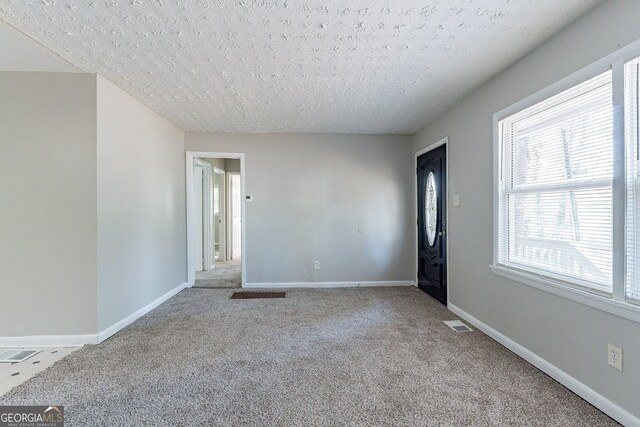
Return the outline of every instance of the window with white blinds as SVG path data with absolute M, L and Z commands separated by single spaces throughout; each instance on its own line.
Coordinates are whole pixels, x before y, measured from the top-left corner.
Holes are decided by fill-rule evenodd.
M 495 158 L 494 180 L 494 252 L 493 271 L 501 276 L 640 322 L 640 41 L 634 45 L 626 47 L 548 88 L 494 115 Z
M 626 297 L 630 302 L 640 303 L 640 251 L 638 247 L 640 243 L 640 170 L 639 151 L 638 147 L 640 130 L 639 112 L 640 88 L 640 58 L 625 63 L 624 102 L 625 115 L 624 119 L 626 158 L 626 251 Z
M 609 71 L 510 116 L 500 122 L 501 137 L 498 200 L 498 264 L 543 276 L 568 286 L 577 287 L 606 296 L 612 295 L 612 274 L 613 256 L 612 239 L 613 217 L 612 194 L 613 170 L 613 132 L 612 73 Z

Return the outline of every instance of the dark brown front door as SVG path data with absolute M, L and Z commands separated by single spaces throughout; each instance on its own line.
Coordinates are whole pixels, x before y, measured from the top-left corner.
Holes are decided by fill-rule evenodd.
M 447 304 L 447 270 L 446 247 L 447 237 L 446 210 L 447 206 L 446 193 L 446 149 L 443 145 L 417 157 L 418 238 L 418 282 L 419 288 L 425 291 L 443 304 Z

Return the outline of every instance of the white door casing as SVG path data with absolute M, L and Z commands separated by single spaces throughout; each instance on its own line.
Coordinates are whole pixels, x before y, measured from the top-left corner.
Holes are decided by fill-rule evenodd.
M 204 267 L 203 232 L 204 227 L 203 220 L 203 170 L 201 166 L 196 165 L 193 170 L 194 182 L 194 195 L 195 239 L 194 245 L 195 253 L 195 265 L 196 271 L 203 271 Z
M 239 174 L 235 173 L 236 174 L 229 174 L 230 182 L 230 193 L 231 233 L 231 259 L 236 259 L 241 256 L 241 246 L 242 238 L 241 234 L 242 226 L 241 208 L 242 198 L 241 182 Z
M 216 243 L 219 254 L 219 261 L 223 261 L 227 259 L 226 242 L 227 227 L 226 224 L 226 186 L 225 171 L 219 168 L 215 167 L 213 169 L 213 227 L 213 249 L 215 255 Z

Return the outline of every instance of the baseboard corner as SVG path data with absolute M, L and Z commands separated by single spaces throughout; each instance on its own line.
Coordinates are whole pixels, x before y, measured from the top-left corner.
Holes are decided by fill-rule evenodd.
M 121 330 L 160 305 L 184 289 L 188 287 L 188 282 L 185 282 L 164 294 L 145 306 L 121 320 L 108 327 L 97 334 L 97 343 L 101 343 Z

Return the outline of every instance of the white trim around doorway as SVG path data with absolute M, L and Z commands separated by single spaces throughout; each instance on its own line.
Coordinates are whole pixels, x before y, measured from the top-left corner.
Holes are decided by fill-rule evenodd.
M 192 287 L 195 282 L 195 254 L 193 248 L 193 244 L 195 237 L 195 213 L 193 207 L 194 200 L 193 187 L 193 167 L 196 158 L 209 158 L 240 159 L 241 192 L 242 196 L 241 213 L 242 228 L 241 229 L 242 250 L 241 261 L 241 286 L 245 288 L 246 274 L 246 229 L 245 213 L 246 209 L 245 204 L 245 157 L 244 153 L 213 152 L 206 152 L 186 151 L 186 200 L 187 222 L 187 266 L 188 272 L 187 279 L 188 287 Z
M 222 174 L 222 188 L 224 191 L 219 191 L 219 215 L 221 216 L 222 224 L 224 224 L 225 232 L 218 236 L 218 249 L 220 260 L 218 261 L 224 261 L 228 259 L 226 255 L 227 250 L 226 249 L 227 244 L 226 239 L 226 223 L 227 219 L 226 210 L 226 202 L 227 204 L 226 195 L 226 172 L 214 165 L 211 184 L 213 189 L 215 181 L 215 174 Z M 215 230 L 216 230 L 215 217 L 215 209 L 212 209 L 212 231 L 213 241 L 212 247 L 214 248 L 212 252 L 213 254 L 211 264 L 211 269 L 215 268 L 215 246 L 216 235 Z M 211 199 L 212 205 L 213 207 L 214 198 L 215 194 L 212 194 Z M 225 197 L 220 197 L 222 193 Z
M 226 225 L 227 231 L 226 235 L 231 238 L 226 243 L 226 260 L 233 260 L 233 234 L 232 230 L 233 226 L 232 219 L 232 203 L 231 196 L 232 188 L 230 176 L 238 176 L 242 175 L 238 172 L 226 172 L 226 187 L 225 191 L 226 197 L 226 219 L 227 217 Z M 241 200 L 241 204 L 244 204 L 243 200 Z

